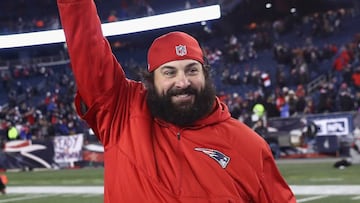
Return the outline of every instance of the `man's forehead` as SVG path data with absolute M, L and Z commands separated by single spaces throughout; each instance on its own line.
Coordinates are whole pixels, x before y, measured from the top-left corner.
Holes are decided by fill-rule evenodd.
M 159 69 L 168 68 L 184 68 L 196 65 L 200 65 L 201 67 L 201 63 L 195 60 L 191 59 L 186 59 L 184 60 L 177 60 L 168 62 L 160 66 Z

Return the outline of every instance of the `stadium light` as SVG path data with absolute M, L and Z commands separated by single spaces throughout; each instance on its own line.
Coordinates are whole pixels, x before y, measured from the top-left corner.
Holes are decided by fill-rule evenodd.
M 221 17 L 220 5 L 209 6 L 191 9 L 175 12 L 128 20 L 102 24 L 102 28 L 104 36 L 112 36 L 132 33 L 168 27 L 187 24 L 217 19 Z M 30 46 L 37 45 L 65 42 L 65 37 L 62 29 L 56 29 L 58 30 L 44 31 L 7 35 L 0 35 L 0 49 Z
M 269 2 L 265 4 L 265 8 L 268 9 L 272 8 L 272 3 Z

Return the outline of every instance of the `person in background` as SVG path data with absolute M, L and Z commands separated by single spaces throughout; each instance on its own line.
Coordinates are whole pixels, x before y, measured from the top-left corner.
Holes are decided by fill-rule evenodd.
M 178 31 L 167 33 L 155 39 L 149 49 L 147 60 L 148 66 L 142 82 L 128 79 L 122 67 L 112 53 L 109 43 L 103 36 L 94 0 L 57 0 L 61 20 L 65 33 L 71 64 L 78 90 L 75 100 L 75 104 L 78 114 L 89 124 L 104 147 L 104 203 L 131 202 L 246 202 L 269 203 L 296 203 L 294 195 L 278 169 L 266 142 L 250 128 L 230 116 L 227 106 L 216 97 L 214 85 L 211 80 L 206 59 L 197 40 L 188 34 Z
M 0 191 L 2 194 L 6 194 L 6 186 L 8 183 L 8 179 L 6 175 L 2 170 L 0 173 Z
M 262 119 L 258 119 L 252 127 L 252 129 L 266 141 L 269 145 L 275 159 L 276 159 L 280 158 L 281 152 L 280 146 L 279 145 L 278 138 L 274 137 L 269 135 L 269 132 L 267 127 L 264 123 L 264 120 Z

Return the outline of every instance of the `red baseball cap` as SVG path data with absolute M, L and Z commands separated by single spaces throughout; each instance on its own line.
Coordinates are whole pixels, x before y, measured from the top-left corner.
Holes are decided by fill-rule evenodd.
M 191 59 L 196 60 L 203 64 L 204 63 L 203 54 L 202 50 L 197 40 L 193 37 L 188 34 L 183 32 L 175 31 L 176 32 L 171 32 L 163 35 L 155 39 L 149 49 L 147 58 L 148 60 L 148 71 L 151 72 L 163 64 L 171 61 L 187 59 Z

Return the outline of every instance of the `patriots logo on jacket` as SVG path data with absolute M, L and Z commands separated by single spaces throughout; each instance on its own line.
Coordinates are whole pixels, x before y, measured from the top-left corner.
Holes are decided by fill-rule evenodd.
M 210 157 L 217 161 L 221 166 L 221 167 L 225 169 L 228 164 L 230 160 L 230 157 L 227 156 L 221 152 L 218 151 L 213 149 L 203 148 L 195 148 L 194 150 L 202 152 L 206 154 Z

